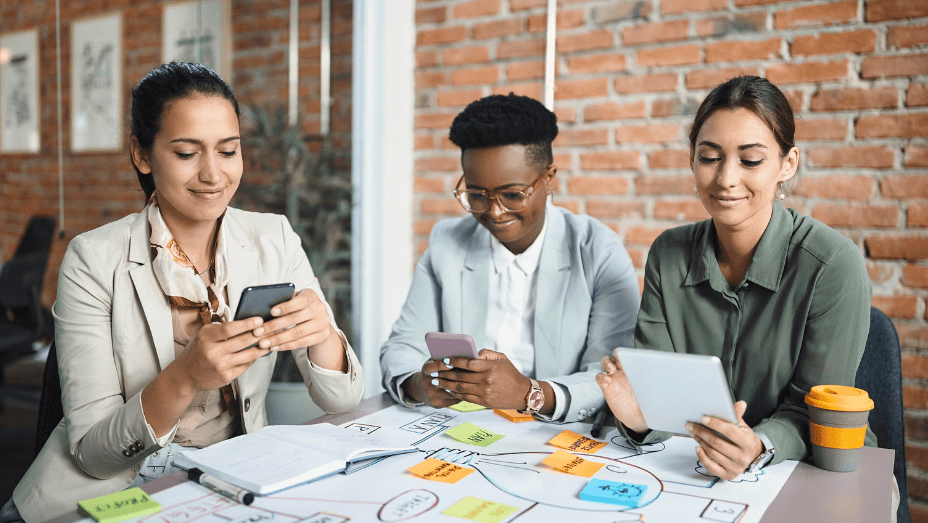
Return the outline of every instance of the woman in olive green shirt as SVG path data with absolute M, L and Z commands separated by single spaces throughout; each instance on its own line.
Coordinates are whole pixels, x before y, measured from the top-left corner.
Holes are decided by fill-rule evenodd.
M 698 110 L 690 134 L 691 165 L 698 194 L 712 220 L 667 230 L 652 244 L 646 267 L 642 301 L 635 334 L 635 347 L 719 356 L 734 396 L 738 425 L 708 417 L 703 424 L 725 436 L 729 442 L 699 424 L 687 426 L 697 443 L 696 455 L 712 474 L 731 480 L 746 470 L 787 459 L 800 460 L 810 453 L 807 410 L 803 400 L 810 388 L 819 384 L 853 385 L 868 333 L 871 286 L 858 249 L 851 241 L 819 222 L 778 203 L 785 197 L 785 184 L 794 178 L 801 154 L 794 144 L 794 120 L 788 101 L 776 86 L 759 77 L 738 77 L 713 89 Z M 612 357 L 606 357 L 597 379 L 621 428 L 633 442 L 648 443 L 668 438 L 671 434 L 649 431 L 623 373 Z M 868 428 L 867 445 L 875 445 L 875 438 Z

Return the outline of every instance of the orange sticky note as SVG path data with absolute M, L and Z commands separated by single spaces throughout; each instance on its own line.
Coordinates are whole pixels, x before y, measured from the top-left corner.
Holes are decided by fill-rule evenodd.
M 446 483 L 452 484 L 472 473 L 475 469 L 466 468 L 434 458 L 430 458 L 417 465 L 408 469 L 408 471 L 421 478 Z
M 551 445 L 571 451 L 588 453 L 593 454 L 607 445 L 608 443 L 591 439 L 576 433 L 569 430 L 565 430 L 547 442 Z
M 494 409 L 495 413 L 507 419 L 512 422 L 519 422 L 536 421 L 533 415 L 519 413 L 518 410 L 512 409 Z
M 570 453 L 563 450 L 559 450 L 542 461 L 545 464 L 560 471 L 571 474 L 588 478 L 593 476 L 599 470 L 604 466 L 604 464 L 592 462 Z

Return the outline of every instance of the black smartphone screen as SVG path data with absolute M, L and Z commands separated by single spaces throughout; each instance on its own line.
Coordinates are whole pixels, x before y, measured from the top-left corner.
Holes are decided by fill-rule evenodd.
M 272 318 L 270 311 L 274 306 L 290 300 L 294 293 L 295 287 L 291 282 L 281 284 L 247 287 L 243 291 L 233 320 L 239 320 L 258 316 L 269 322 Z

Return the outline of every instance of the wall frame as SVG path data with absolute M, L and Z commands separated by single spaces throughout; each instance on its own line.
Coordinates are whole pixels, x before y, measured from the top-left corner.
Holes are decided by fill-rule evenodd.
M 38 77 L 38 29 L 32 29 L 0 36 L 0 153 L 38 153 L 40 148 L 40 127 Z
M 112 151 L 120 149 L 123 132 L 122 117 L 122 65 L 123 61 L 122 46 L 122 13 L 116 13 L 72 22 L 71 47 L 71 148 L 74 152 L 96 151 Z
M 231 84 L 231 15 L 229 0 L 194 0 L 164 5 L 163 15 L 163 33 L 162 58 L 164 62 L 179 61 L 201 63 L 211 68 Z

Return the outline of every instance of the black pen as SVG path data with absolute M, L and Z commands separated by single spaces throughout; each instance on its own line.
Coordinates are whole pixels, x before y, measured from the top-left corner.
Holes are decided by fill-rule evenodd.
M 609 407 L 604 406 L 595 417 L 591 430 L 591 436 L 595 438 L 599 437 L 606 418 L 609 412 Z
M 204 473 L 199 468 L 192 468 L 188 470 L 188 479 L 207 487 L 216 492 L 245 505 L 250 505 L 254 500 L 254 494 L 244 489 L 235 486 Z

